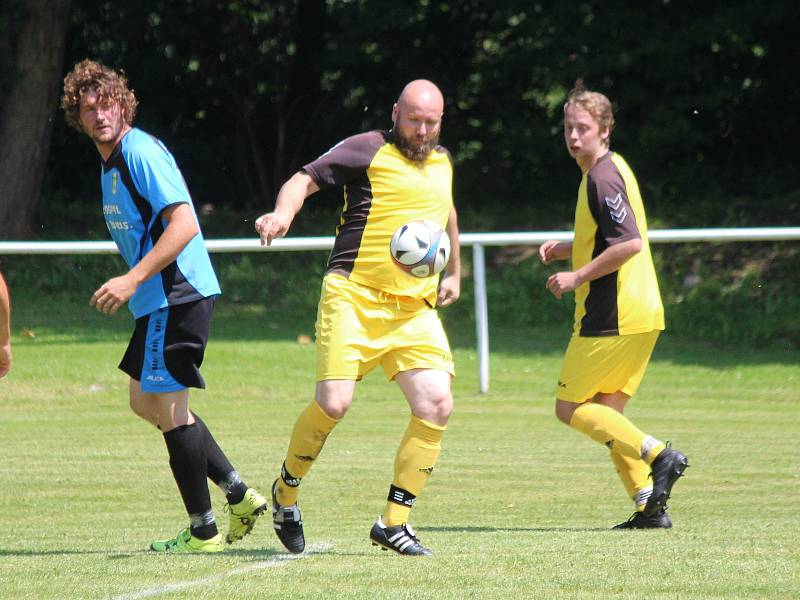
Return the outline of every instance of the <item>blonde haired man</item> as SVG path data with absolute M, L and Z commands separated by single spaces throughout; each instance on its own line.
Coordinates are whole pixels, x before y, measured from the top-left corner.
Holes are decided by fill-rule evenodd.
M 621 529 L 666 528 L 673 526 L 666 507 L 673 485 L 688 466 L 687 457 L 639 429 L 622 414 L 627 402 L 637 391 L 660 331 L 664 329 L 663 307 L 647 238 L 647 222 L 636 178 L 622 157 L 609 149 L 614 120 L 611 103 L 605 95 L 585 89 L 580 81 L 570 93 L 564 108 L 564 137 L 570 155 L 575 159 L 582 172 L 575 217 L 573 242 L 546 241 L 538 250 L 542 263 L 571 258 L 572 270 L 553 273 L 546 286 L 557 299 L 574 290 L 576 304 L 573 335 L 567 349 L 556 392 L 556 414 L 559 420 L 609 447 L 613 464 L 636 508 L 629 520 L 616 526 Z

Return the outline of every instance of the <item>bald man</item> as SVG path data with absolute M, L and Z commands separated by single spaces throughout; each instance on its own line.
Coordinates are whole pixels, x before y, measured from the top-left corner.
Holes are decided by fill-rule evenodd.
M 410 407 L 410 421 L 395 458 L 394 473 L 385 509 L 369 531 L 373 545 L 405 555 L 431 555 L 431 551 L 422 545 L 409 524 L 409 514 L 433 470 L 453 404 L 450 386 L 454 370 L 449 344 L 435 308 L 453 303 L 460 296 L 460 263 L 457 219 L 452 197 L 452 159 L 448 151 L 438 144 L 444 103 L 440 90 L 429 80 L 415 80 L 406 85 L 392 110 L 392 130 L 372 131 L 347 138 L 293 175 L 281 188 L 274 211 L 261 216 L 255 223 L 263 245 L 286 234 L 307 197 L 326 187 L 343 186 L 345 202 L 322 285 L 316 328 L 317 367 L 315 397 L 294 424 L 286 458 L 272 489 L 273 523 L 280 541 L 292 554 L 304 551 L 305 543 L 301 515 L 297 503 L 300 483 L 318 457 L 329 434 L 346 413 L 352 401 L 356 382 L 380 364 L 389 380 L 396 380 Z M 448 232 L 452 245 L 450 261 L 442 278 L 415 278 L 393 265 L 388 246 L 394 230 L 411 220 L 430 219 Z

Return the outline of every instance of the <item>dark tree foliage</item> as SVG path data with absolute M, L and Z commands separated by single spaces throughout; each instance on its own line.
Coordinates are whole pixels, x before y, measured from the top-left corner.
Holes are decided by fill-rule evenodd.
M 3 0 L 0 4 L 0 84 L 0 208 L 0 237 L 28 237 L 40 196 L 50 143 L 57 85 L 62 67 L 64 34 L 69 16 L 70 0 Z
M 765 225 L 797 222 L 800 215 L 791 144 L 798 134 L 798 92 L 794 73 L 800 62 L 794 38 L 800 22 L 798 4 L 789 0 L 762 3 L 674 0 L 623 3 L 606 0 L 583 2 L 502 0 L 492 3 L 470 0 L 455 2 L 364 0 L 253 0 L 120 3 L 74 0 L 64 70 L 88 56 L 125 70 L 141 102 L 137 125 L 161 138 L 175 154 L 198 205 L 213 205 L 227 235 L 251 232 L 252 224 L 241 218 L 224 223 L 223 214 L 254 216 L 270 207 L 283 180 L 343 137 L 371 128 L 389 128 L 391 105 L 405 82 L 422 76 L 437 81 L 447 98 L 442 140 L 456 159 L 456 193 L 465 230 L 569 228 L 579 172 L 562 147 L 561 120 L 563 99 L 577 77 L 613 98 L 618 111 L 613 143 L 639 174 L 652 222 L 673 226 Z M 46 202 L 37 219 L 46 225 L 43 238 L 65 223 L 85 236 L 97 230 L 97 156 L 89 141 L 68 130 L 58 115 L 45 185 Z M 313 203 L 330 207 L 341 200 L 333 193 Z M 314 225 L 312 233 L 330 233 L 330 222 Z

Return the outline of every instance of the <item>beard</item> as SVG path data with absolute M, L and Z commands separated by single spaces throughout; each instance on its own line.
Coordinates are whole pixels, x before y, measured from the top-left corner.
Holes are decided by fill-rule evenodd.
M 403 156 L 414 162 L 424 162 L 430 155 L 439 142 L 439 131 L 425 139 L 425 141 L 418 145 L 409 139 L 403 137 L 394 127 L 391 131 L 393 142 Z
M 126 124 L 123 118 L 118 118 L 105 123 L 106 129 L 102 131 L 92 130 L 88 130 L 83 124 L 82 126 L 85 133 L 91 138 L 94 143 L 107 144 L 118 139 Z

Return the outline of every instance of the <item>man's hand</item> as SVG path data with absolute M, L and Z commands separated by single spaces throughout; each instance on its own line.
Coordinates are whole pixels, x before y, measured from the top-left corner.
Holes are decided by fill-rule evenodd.
M 571 252 L 571 245 L 562 243 L 554 240 L 549 240 L 540 245 L 538 252 L 540 260 L 545 266 L 556 260 L 561 260 L 567 258 Z
M 284 237 L 288 231 L 293 219 L 279 212 L 271 212 L 263 215 L 256 220 L 255 225 L 255 230 L 259 233 L 261 240 L 261 245 L 271 245 L 273 239 L 277 238 Z
M 94 306 L 99 311 L 106 314 L 114 314 L 118 311 L 120 307 L 128 301 L 138 288 L 138 284 L 130 274 L 126 274 L 109 280 L 100 287 L 92 296 L 90 300 L 90 305 Z
M 448 275 L 441 279 L 437 295 L 437 306 L 445 307 L 455 302 L 460 296 L 460 278 L 454 275 Z
M 547 288 L 556 298 L 561 299 L 563 294 L 572 291 L 578 287 L 581 283 L 575 272 L 558 272 L 548 278 L 546 286 Z
M 4 344 L 0 345 L 0 378 L 4 377 L 10 370 L 12 360 L 11 345 L 10 340 Z

